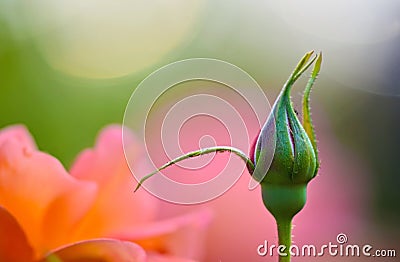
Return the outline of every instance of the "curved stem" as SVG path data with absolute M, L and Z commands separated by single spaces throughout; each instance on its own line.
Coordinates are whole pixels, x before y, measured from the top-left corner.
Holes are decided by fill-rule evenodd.
M 170 161 L 159 168 L 153 172 L 143 177 L 139 182 L 137 186 L 134 191 L 135 192 L 140 188 L 143 182 L 159 172 L 160 171 L 168 167 L 186 159 L 208 154 L 216 152 L 222 153 L 223 152 L 229 152 L 237 155 L 238 156 L 245 162 L 248 169 L 251 175 L 253 172 L 255 167 L 254 164 L 250 158 L 246 156 L 247 155 L 240 150 L 236 148 L 228 146 L 217 146 L 215 147 L 206 148 L 195 151 L 190 152 L 184 155 L 178 157 Z
M 278 235 L 279 241 L 279 245 L 283 245 L 287 248 L 282 252 L 288 254 L 285 256 L 280 256 L 279 258 L 279 262 L 290 262 L 291 259 L 289 250 L 291 245 L 291 231 L 292 229 L 291 220 L 285 220 L 287 219 L 283 220 L 277 220 Z

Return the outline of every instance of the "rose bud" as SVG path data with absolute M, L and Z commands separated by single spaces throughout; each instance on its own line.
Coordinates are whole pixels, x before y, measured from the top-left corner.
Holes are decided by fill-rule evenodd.
M 275 217 L 279 216 L 290 220 L 304 206 L 306 199 L 306 187 L 308 182 L 316 175 L 319 164 L 314 132 L 311 121 L 309 109 L 309 96 L 311 88 L 320 68 L 322 58 L 321 54 L 308 61 L 313 53 L 311 52 L 305 55 L 299 63 L 283 87 L 273 106 L 272 111 L 265 124 L 261 130 L 254 144 L 250 157 L 256 167 L 252 174 L 254 179 L 261 183 L 264 203 L 267 208 Z M 308 83 L 304 94 L 303 105 L 303 123 L 301 123 L 297 116 L 290 99 L 290 92 L 292 87 L 295 82 L 308 67 L 313 63 L 315 59 L 317 60 L 309 82 Z M 267 151 L 275 142 L 275 152 L 270 166 L 264 163 Z

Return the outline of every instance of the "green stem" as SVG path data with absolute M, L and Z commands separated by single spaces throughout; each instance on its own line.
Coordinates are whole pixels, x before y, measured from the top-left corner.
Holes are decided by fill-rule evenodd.
M 291 259 L 289 250 L 291 245 L 291 231 L 292 229 L 291 220 L 277 220 L 278 235 L 279 241 L 279 245 L 284 245 L 286 248 L 284 252 L 282 252 L 288 254 L 285 256 L 280 256 L 279 258 L 279 262 L 290 262 Z
M 228 146 L 218 146 L 214 147 L 206 148 L 195 151 L 190 152 L 184 155 L 182 155 L 176 158 L 165 164 L 153 172 L 147 175 L 142 178 L 141 179 L 138 184 L 134 191 L 135 192 L 140 188 L 143 182 L 159 172 L 160 171 L 168 167 L 186 159 L 208 154 L 216 152 L 222 153 L 223 152 L 229 152 L 237 155 L 238 156 L 245 162 L 250 174 L 252 174 L 255 168 L 255 167 L 251 159 L 244 153 L 240 150 L 236 148 Z
M 279 262 L 290 262 L 291 231 L 291 222 L 293 218 L 303 207 L 306 201 L 306 184 L 276 185 L 265 183 L 261 183 L 262 195 L 264 204 L 266 207 L 275 218 L 277 225 L 278 231 L 279 245 L 283 245 L 287 248 L 282 253 L 286 253 L 287 256 L 279 256 Z

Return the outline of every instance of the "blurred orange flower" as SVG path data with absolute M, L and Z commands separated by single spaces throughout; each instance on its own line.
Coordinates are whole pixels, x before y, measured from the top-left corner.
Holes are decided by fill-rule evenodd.
M 200 258 L 202 241 L 211 215 L 207 210 L 193 212 L 167 219 L 157 220 L 157 205 L 159 201 L 143 190 L 133 194 L 135 184 L 125 160 L 122 148 L 121 127 L 111 126 L 102 131 L 94 148 L 84 151 L 79 157 L 68 173 L 57 159 L 38 150 L 33 140 L 25 128 L 21 126 L 13 126 L 0 130 L 0 260 L 9 262 L 50 261 L 187 261 Z M 144 156 L 142 146 L 131 133 L 130 143 L 125 146 L 125 150 L 134 150 L 137 157 L 137 170 L 149 171 Z

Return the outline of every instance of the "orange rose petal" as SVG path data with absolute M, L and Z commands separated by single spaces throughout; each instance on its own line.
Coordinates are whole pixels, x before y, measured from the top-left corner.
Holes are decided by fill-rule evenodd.
M 136 183 L 127 165 L 123 151 L 122 142 L 122 130 L 120 126 L 110 126 L 101 132 L 94 149 L 84 151 L 79 157 L 71 170 L 71 175 L 82 180 L 92 181 L 98 184 L 99 192 L 95 202 L 92 208 L 80 225 L 79 233 L 74 240 L 79 240 L 112 235 L 113 233 L 123 231 L 128 228 L 140 225 L 154 219 L 156 208 L 156 199 L 143 190 L 134 194 L 133 191 Z M 145 166 L 142 158 L 143 150 L 142 146 L 137 142 L 132 133 L 130 141 L 125 147 L 126 150 L 134 150 L 137 155 L 137 164 Z
M 23 126 L 21 125 L 15 125 L 7 127 L 1 130 L 0 131 L 0 145 L 5 141 L 12 139 L 14 139 L 18 141 L 28 149 L 36 149 L 36 145 L 28 130 Z
M 18 223 L 15 219 L 7 210 L 0 206 L 0 261 L 15 262 L 19 262 L 23 261 L 26 262 L 33 261 L 33 251 L 27 240 L 26 236 L 22 229 Z
M 62 198 L 68 193 L 73 200 L 71 201 L 61 201 L 64 205 L 58 207 L 58 211 L 64 208 L 70 212 L 69 217 L 78 219 L 86 211 L 93 200 L 96 187 L 95 183 L 81 182 L 78 181 L 67 173 L 59 161 L 51 156 L 35 150 L 29 142 L 29 139 L 21 139 L 21 137 L 16 129 L 9 129 L 1 131 L 2 142 L 0 145 L 0 205 L 3 205 L 16 219 L 23 229 L 37 256 L 61 244 L 59 241 L 53 242 L 52 235 L 43 235 L 43 227 L 51 226 L 53 230 L 53 234 L 68 235 L 69 226 L 77 222 L 72 219 L 67 222 L 62 220 L 59 227 L 57 225 L 59 217 L 56 216 L 52 221 L 53 224 L 48 224 L 50 220 L 43 224 L 43 220 L 48 214 L 49 208 L 55 200 Z M 73 207 L 67 206 L 73 202 Z M 16 132 L 14 137 L 11 132 Z
M 212 218 L 211 210 L 207 209 L 203 209 L 198 211 L 157 222 L 150 223 L 146 226 L 143 226 L 139 228 L 128 228 L 118 234 L 111 236 L 116 238 L 130 240 L 141 245 L 144 249 L 157 252 L 162 254 L 166 254 L 180 257 L 197 259 L 201 257 L 201 250 L 203 249 L 203 245 L 206 229 Z
M 52 248 L 69 243 L 74 242 L 72 236 L 77 223 L 81 220 L 94 201 L 96 191 L 97 189 L 95 184 L 85 184 L 81 182 L 74 182 L 74 186 L 63 194 L 56 198 L 50 203 L 42 220 L 42 234 L 45 238 L 46 243 L 48 243 L 47 247 Z
M 88 172 L 86 171 L 94 169 L 101 170 L 102 167 L 115 168 L 115 166 L 121 166 L 125 167 L 126 162 L 122 142 L 122 127 L 118 125 L 111 125 L 101 130 L 97 138 L 95 146 L 93 149 L 89 149 L 83 152 L 77 159 L 77 160 L 71 169 L 71 172 L 75 177 L 89 180 L 93 180 L 105 184 L 113 175 L 112 173 L 102 172 L 100 173 Z M 140 164 L 140 159 L 144 153 L 143 145 L 139 143 L 133 133 L 128 130 L 130 129 L 124 129 L 127 145 L 125 145 L 125 150 L 131 150 L 134 152 L 134 156 L 138 159 L 138 164 Z
M 131 242 L 128 242 L 110 239 L 94 239 L 96 240 L 91 240 L 79 242 L 66 246 L 50 254 L 40 262 L 60 261 L 65 262 L 146 262 L 146 255 L 144 250 L 138 245 Z

